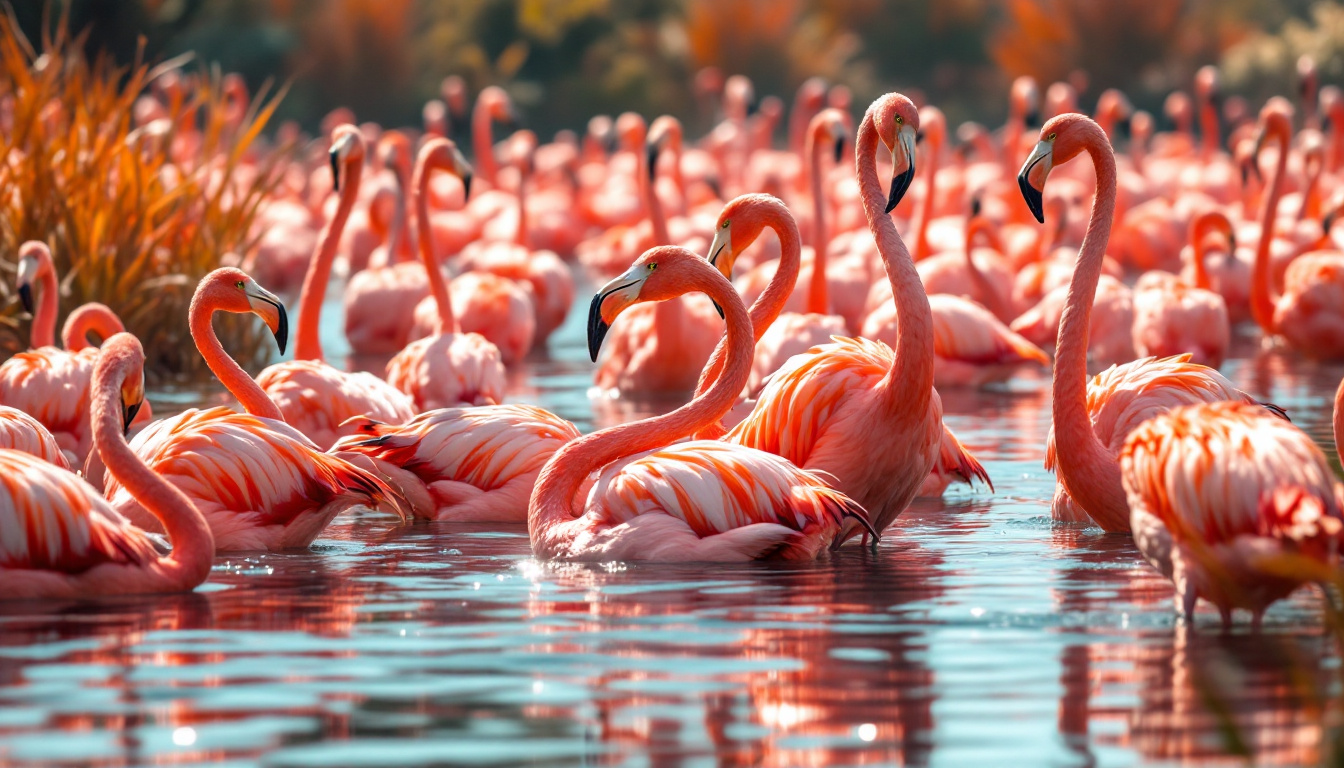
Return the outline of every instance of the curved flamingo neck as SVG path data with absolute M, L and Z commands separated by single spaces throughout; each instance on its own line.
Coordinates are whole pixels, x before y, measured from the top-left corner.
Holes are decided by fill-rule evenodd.
M 1207 253 L 1205 241 L 1208 232 L 1216 223 L 1206 219 L 1197 220 L 1192 232 L 1192 270 L 1195 287 L 1206 290 L 1210 289 L 1210 281 L 1205 261 Z
M 526 203 L 526 196 L 531 179 L 530 174 L 526 168 L 520 165 L 517 193 L 517 216 L 518 222 L 515 237 L 515 243 L 530 251 L 530 243 L 529 226 Z
M 1312 209 L 1316 199 L 1319 181 L 1321 175 L 1323 163 L 1314 162 L 1307 176 L 1306 186 L 1301 195 L 1300 203 L 1295 220 L 1301 222 L 1307 219 Z
M 1341 451 L 1341 442 L 1344 442 L 1344 381 L 1342 381 L 1336 392 L 1334 401 L 1332 425 L 1333 429 L 1333 434 L 1337 455 L 1344 455 Z
M 95 333 L 103 342 L 125 329 L 117 315 L 107 306 L 96 302 L 89 302 L 79 307 L 68 316 L 62 330 L 62 345 L 67 352 L 76 352 L 93 346 L 88 339 L 88 333 Z
M 1129 524 L 1128 508 L 1122 488 L 1118 461 L 1095 435 L 1087 407 L 1087 359 L 1090 318 L 1114 215 L 1117 189 L 1117 177 L 1113 153 L 1104 133 L 1092 123 L 1080 123 L 1075 126 L 1084 131 L 1083 143 L 1094 164 L 1097 181 L 1097 193 L 1074 273 L 1072 277 L 1059 327 L 1053 381 L 1052 416 L 1059 476 L 1065 483 L 1071 497 L 1106 530 L 1125 530 Z
M 1256 250 L 1252 276 L 1250 301 L 1253 318 L 1266 334 L 1275 334 L 1274 309 L 1278 297 L 1271 277 L 1270 253 L 1278 207 L 1283 191 L 1283 179 L 1286 168 L 1290 137 L 1286 131 L 1275 130 L 1269 135 L 1277 141 L 1279 149 L 1277 162 L 1262 204 L 1260 220 L 1261 230 Z
M 783 311 L 795 287 L 801 266 L 801 240 L 795 219 L 781 201 L 763 196 L 756 200 L 738 217 L 742 224 L 750 228 L 768 227 L 774 230 L 780 242 L 781 252 L 774 274 L 764 290 L 751 305 L 749 314 L 753 333 L 753 344 L 762 337 Z M 718 379 L 731 350 L 728 339 L 721 339 L 712 353 L 698 381 L 695 393 L 699 395 Z
M 311 360 L 322 362 L 324 358 L 320 337 L 320 316 L 332 267 L 343 231 L 358 197 L 362 174 L 362 157 L 344 162 L 344 186 L 340 193 L 337 209 L 333 217 L 324 226 L 319 238 L 318 245 L 307 269 L 301 291 L 299 310 L 300 317 L 295 339 L 294 360 Z M 389 244 L 389 253 L 395 249 Z
M 1205 95 L 1201 97 L 1200 114 L 1200 123 L 1202 135 L 1201 152 L 1202 158 L 1206 161 L 1210 160 L 1218 151 L 1220 139 L 1220 129 L 1219 118 L 1216 105 L 1210 96 Z
M 887 198 L 877 174 L 876 157 L 879 141 L 871 110 L 860 124 L 855 146 L 856 166 L 863 207 L 891 286 L 896 308 L 897 336 L 892 367 L 883 379 L 884 400 L 889 409 L 923 417 L 932 395 L 934 364 L 934 342 L 931 307 L 910 255 L 885 209 Z
M 100 365 L 100 376 L 93 382 L 92 423 L 93 439 L 106 471 L 116 478 L 142 507 L 160 521 L 172 544 L 172 553 L 158 562 L 160 571 L 175 584 L 193 586 L 206 579 L 212 564 L 215 546 L 213 535 L 203 516 L 186 495 L 147 467 L 126 442 L 121 409 L 121 383 L 130 373 L 131 359 L 122 356 L 115 365 Z
M 656 163 L 651 167 L 639 157 L 640 177 L 642 190 L 652 229 L 654 245 L 666 245 L 672 243 L 667 228 L 666 218 L 661 203 L 656 191 Z
M 730 283 L 704 260 L 691 264 L 685 291 L 704 291 L 724 309 L 727 328 L 728 362 L 724 373 L 708 391 L 668 414 L 612 427 L 580 437 L 561 447 L 543 467 L 529 504 L 529 533 L 539 556 L 550 556 L 564 545 L 563 533 L 556 528 L 575 519 L 576 501 L 581 504 L 580 487 L 591 473 L 625 456 L 664 446 L 722 418 L 733 405 L 749 378 L 754 345 L 753 328 L 746 309 Z
M 395 264 L 401 261 L 403 256 L 409 253 L 409 233 L 415 225 L 411 220 L 407 200 L 407 190 L 410 184 L 405 169 L 398 165 L 393 168 L 397 189 L 396 203 L 393 217 L 386 230 L 386 251 L 385 258 L 388 265 Z
M 941 143 L 931 138 L 929 142 L 929 156 L 928 167 L 924 198 L 920 201 L 918 217 L 918 221 L 915 227 L 915 241 L 912 257 L 916 262 L 930 256 L 930 248 L 928 240 L 928 227 L 932 217 L 934 201 L 937 186 L 936 181 L 939 169 L 941 150 Z
M 33 348 L 53 346 L 55 338 L 55 327 L 58 309 L 58 284 L 54 268 L 48 260 L 40 271 L 37 281 L 42 289 L 32 321 L 30 343 Z
M 1004 131 L 1003 164 L 1005 174 L 1010 176 L 1016 173 L 1017 156 L 1025 127 L 1026 107 L 1018 104 L 1016 99 L 1014 99 Z
M 983 272 L 974 258 L 974 242 L 977 235 L 984 235 L 987 241 L 997 250 L 1002 250 L 1001 242 L 987 219 L 982 216 L 973 216 L 967 223 L 964 249 L 968 273 L 981 295 L 984 306 L 996 316 L 1002 318 L 1006 313 L 1004 299 L 997 288 Z
M 422 157 L 421 162 L 417 163 L 413 184 L 415 191 L 415 206 L 417 211 L 419 247 L 420 256 L 426 270 L 428 283 L 437 308 L 437 325 L 434 335 L 440 335 L 459 332 L 453 311 L 447 283 L 439 266 L 432 235 L 428 204 L 428 190 L 431 171 L 438 165 Z
M 212 326 L 212 317 L 217 308 L 216 302 L 198 291 L 192 301 L 189 312 L 189 329 L 198 350 L 215 376 L 239 402 L 247 412 L 255 416 L 284 422 L 283 414 L 260 387 L 223 348 Z
M 809 182 L 813 206 L 813 261 L 806 308 L 809 313 L 825 315 L 829 313 L 829 303 L 826 267 L 826 250 L 829 241 L 825 211 L 825 201 L 823 197 L 823 170 L 822 165 L 823 143 L 819 140 L 818 131 L 808 131 L 806 141 L 810 175 Z M 819 129 L 825 126 L 818 125 Z
M 491 114 L 493 99 L 483 94 L 477 100 L 472 113 L 472 138 L 474 158 L 473 166 L 476 177 L 486 181 L 493 187 L 497 185 L 497 171 L 498 167 L 494 154 L 492 128 L 493 120 Z

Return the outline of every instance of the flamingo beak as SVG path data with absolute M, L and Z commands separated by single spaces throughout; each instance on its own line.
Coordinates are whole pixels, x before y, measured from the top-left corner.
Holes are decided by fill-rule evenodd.
M 21 303 L 25 311 L 31 315 L 34 311 L 34 306 L 32 296 L 31 284 L 25 283 L 18 287 L 18 292 Z
M 32 294 L 32 284 L 36 279 L 38 268 L 38 263 L 36 259 L 30 256 L 20 257 L 17 273 L 17 291 L 24 310 L 31 314 L 34 310 L 34 304 Z
M 284 354 L 287 346 L 288 328 L 289 324 L 286 310 L 283 304 L 277 297 L 253 283 L 248 285 L 245 291 L 252 311 L 265 322 L 276 340 L 280 353 Z
M 715 235 L 708 252 L 707 261 L 724 275 L 725 279 L 732 280 L 732 272 L 737 254 L 731 246 L 732 239 L 731 234 L 731 222 L 726 222 L 715 230 Z
M 353 134 L 344 134 L 333 144 L 329 152 L 329 160 L 333 181 L 333 191 L 340 192 L 340 166 L 349 154 L 355 143 L 355 138 Z
M 1024 119 L 1026 128 L 1038 128 L 1041 124 L 1041 114 L 1038 108 L 1033 106 L 1026 114 Z
M 646 146 L 646 159 L 648 176 L 651 181 L 656 178 L 656 169 L 660 148 L 655 142 Z
M 124 433 L 129 433 L 130 428 L 135 417 L 139 411 L 143 404 L 143 400 L 130 404 L 123 404 L 123 429 Z
M 461 176 L 461 180 L 464 188 L 464 201 L 469 200 L 473 175 L 471 171 L 468 171 Z
M 893 173 L 888 200 L 884 211 L 890 213 L 901 200 L 912 183 L 915 173 L 915 147 L 917 136 L 916 130 L 907 124 L 899 130 L 897 144 L 893 149 Z
M 643 265 L 635 265 L 625 273 L 611 281 L 596 293 L 590 305 L 587 327 L 588 347 L 591 361 L 596 362 L 603 341 L 612 323 L 621 312 L 638 301 L 640 291 L 649 272 Z
M 1021 194 L 1031 212 L 1038 222 L 1044 223 L 1043 204 L 1043 191 L 1046 180 L 1052 167 L 1053 143 L 1046 140 L 1040 140 L 1025 162 L 1017 177 Z

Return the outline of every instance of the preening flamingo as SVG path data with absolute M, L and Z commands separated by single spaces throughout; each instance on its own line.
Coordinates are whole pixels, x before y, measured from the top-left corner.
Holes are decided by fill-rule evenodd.
M 68 338 L 77 348 L 63 350 L 53 346 L 58 299 L 58 284 L 50 250 L 45 243 L 30 241 L 20 245 L 17 282 L 19 296 L 26 309 L 33 314 L 30 351 L 16 354 L 0 366 L 0 404 L 16 408 L 33 416 L 50 432 L 60 446 L 70 466 L 81 467 L 93 446 L 89 406 L 89 387 L 98 349 L 78 340 L 90 330 L 86 322 L 96 320 L 99 331 L 120 330 L 120 322 L 112 315 L 113 326 L 98 309 L 89 308 L 89 313 L 67 324 Z M 35 312 L 32 295 L 35 284 L 41 288 Z
M 1107 369 L 1089 382 L 1087 374 L 1088 332 L 1093 305 L 1114 214 L 1116 179 L 1113 152 L 1104 134 L 1092 119 L 1070 112 L 1050 119 L 1040 131 L 1040 139 L 1023 165 L 1017 179 L 1024 199 L 1037 220 L 1044 223 L 1041 204 L 1045 183 L 1052 169 L 1086 151 L 1094 164 L 1097 181 L 1097 192 L 1060 323 L 1053 378 L 1052 429 L 1047 448 L 1046 467 L 1056 471 L 1057 485 L 1051 512 L 1057 520 L 1081 521 L 1089 518 L 1108 531 L 1128 531 L 1130 519 L 1117 458 L 1126 435 L 1145 419 L 1177 406 L 1228 400 L 1254 402 L 1217 371 L 1190 363 L 1187 355 L 1158 360 L 1147 358 Z
M 861 507 L 816 476 L 774 455 L 718 441 L 672 442 L 725 415 L 747 382 L 754 339 L 749 314 L 729 282 L 702 258 L 680 247 L 664 246 L 648 250 L 628 271 L 603 287 L 591 302 L 588 326 L 589 351 L 594 360 L 611 321 L 636 302 L 665 301 L 690 291 L 706 292 L 725 312 L 729 352 L 724 374 L 705 394 L 669 414 L 609 428 L 569 441 L 546 462 L 529 503 L 529 531 L 534 554 L 541 559 L 653 561 L 738 561 L 765 558 L 812 559 L 824 545 L 837 541 L 847 518 L 867 523 Z M 585 502 L 579 500 L 580 490 L 593 471 L 601 471 Z
M 1251 309 L 1253 317 L 1268 337 L 1279 336 L 1292 348 L 1312 358 L 1335 359 L 1344 358 L 1344 254 L 1337 251 L 1320 251 L 1297 257 L 1287 267 L 1282 295 L 1276 295 L 1271 274 L 1270 251 L 1278 200 L 1282 192 L 1292 133 L 1292 107 L 1284 98 L 1274 97 L 1261 109 L 1260 133 L 1256 146 L 1256 155 L 1267 140 L 1274 140 L 1279 146 L 1278 158 L 1261 210 L 1261 237 L 1256 251 L 1251 284 Z
M 418 155 L 413 183 L 417 212 L 420 256 L 437 310 L 437 322 L 431 335 L 412 342 L 388 362 L 386 371 L 388 383 L 413 397 L 417 409 L 422 411 L 461 405 L 485 405 L 502 402 L 505 386 L 505 373 L 499 350 L 479 334 L 459 332 L 446 282 L 439 266 L 431 236 L 426 223 L 428 217 L 427 188 L 430 175 L 434 169 L 447 170 L 462 178 L 468 189 L 471 169 L 453 143 L 446 139 L 435 137 L 426 142 Z
M 189 591 L 207 579 L 213 559 L 214 541 L 204 518 L 186 495 L 145 466 L 129 447 L 123 435 L 143 399 L 143 351 L 138 340 L 126 333 L 107 339 L 92 374 L 93 439 L 109 471 L 162 526 L 172 544 L 172 553 L 162 556 L 153 541 L 76 476 L 19 450 L 0 450 L 0 579 L 5 586 L 0 599 L 76 599 L 104 595 Z
M 874 529 L 881 532 L 908 506 L 934 465 L 943 435 L 941 401 L 933 387 L 934 337 L 930 306 L 908 252 L 888 214 L 905 193 L 914 174 L 914 146 L 920 118 L 911 100 L 894 92 L 879 98 L 869 107 L 859 127 L 855 152 L 864 210 L 896 297 L 898 336 L 895 349 L 867 340 L 841 338 L 790 359 L 768 382 L 750 415 L 729 433 L 726 440 L 779 455 L 795 465 L 834 478 L 834 486 L 867 509 Z M 892 151 L 894 162 L 889 195 L 885 193 L 877 174 L 876 157 L 879 142 Z
M 334 130 L 330 153 L 336 188 L 341 194 L 337 210 L 322 232 L 315 253 L 309 261 L 300 299 L 300 314 L 294 349 L 295 360 L 270 365 L 258 375 L 257 383 L 276 404 L 285 422 L 297 429 L 325 451 L 343 435 L 353 434 L 355 428 L 341 426 L 353 417 L 364 416 L 381 422 L 402 423 L 415 415 L 411 397 L 368 372 L 347 373 L 324 363 L 320 336 L 320 314 L 342 230 L 358 197 L 365 152 L 363 139 L 356 127 L 346 124 Z M 344 173 L 344 189 L 339 178 Z
M 410 511 L 419 518 L 465 522 L 525 522 L 529 499 L 543 465 L 561 445 L 580 436 L 574 424 L 536 406 L 504 405 L 439 409 L 422 413 L 403 425 L 385 425 L 366 421 L 359 425 L 359 432 L 340 441 L 332 451 L 356 463 L 364 461 L 409 503 Z
M 210 323 L 215 311 L 258 315 L 266 322 L 283 350 L 288 321 L 282 303 L 240 270 L 222 267 L 203 278 L 192 299 L 189 322 L 193 338 L 212 372 L 248 411 L 242 414 L 227 408 L 193 409 L 147 426 L 130 445 L 151 471 L 182 490 L 206 519 L 219 551 L 288 549 L 308 546 L 335 515 L 346 509 L 362 506 L 400 511 L 388 490 L 375 476 L 337 457 L 322 453 L 312 442 L 284 422 L 278 408 L 250 376 L 224 351 Z M 114 509 L 145 530 L 162 530 L 150 509 L 118 479 L 111 462 L 107 463 L 112 476 L 104 493 Z
M 1335 570 L 1344 532 L 1344 514 L 1340 506 L 1341 489 L 1324 454 L 1306 433 L 1260 407 L 1244 403 L 1224 402 L 1181 407 L 1158 415 L 1138 426 L 1125 440 L 1120 461 L 1135 542 L 1149 563 L 1175 583 L 1178 613 L 1189 621 L 1200 597 L 1217 605 L 1225 628 L 1230 624 L 1234 607 L 1249 609 L 1257 627 L 1267 606 L 1295 590 L 1306 578 L 1275 559 L 1288 555 L 1306 558 L 1328 574 Z M 1335 419 L 1339 423 L 1341 415 L 1337 393 Z

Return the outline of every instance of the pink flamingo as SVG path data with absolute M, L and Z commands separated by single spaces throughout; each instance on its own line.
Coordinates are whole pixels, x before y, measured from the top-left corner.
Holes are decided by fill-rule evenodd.
M 941 401 L 933 387 L 934 337 L 931 310 L 909 254 L 887 213 L 900 201 L 914 174 L 914 146 L 920 118 L 912 102 L 902 94 L 891 93 L 872 103 L 857 130 L 856 161 L 864 209 L 896 298 L 899 336 L 895 348 L 861 339 L 840 338 L 790 359 L 768 382 L 751 414 L 728 434 L 727 441 L 771 452 L 806 470 L 822 472 L 835 479 L 834 486 L 867 509 L 875 531 L 881 532 L 905 509 L 918 492 L 938 456 L 943 433 Z M 879 141 L 894 154 L 890 195 L 884 194 L 875 166 Z M 894 443 L 878 437 L 895 434 L 903 437 Z M 883 440 L 879 450 L 872 441 Z
M 1253 259 L 1242 258 L 1238 250 L 1233 224 L 1226 214 L 1218 210 L 1209 210 L 1191 220 L 1190 244 L 1182 249 L 1182 279 L 1186 284 L 1214 291 L 1222 297 L 1226 306 L 1229 322 L 1234 325 L 1250 318 L 1251 266 Z M 1209 248 L 1209 237 L 1217 232 L 1226 243 L 1225 249 Z
M 611 334 L 611 342 L 594 376 L 595 386 L 605 393 L 637 394 L 648 395 L 691 391 L 719 337 L 719 320 L 711 303 L 700 296 L 682 296 L 670 300 L 633 307 Z M 668 244 L 670 238 L 661 203 L 654 190 L 647 163 L 640 163 L 639 174 L 641 190 L 648 213 L 653 244 Z
M 1177 406 L 1228 400 L 1254 402 L 1217 371 L 1190 363 L 1187 355 L 1157 360 L 1149 358 L 1110 368 L 1089 382 L 1087 372 L 1088 328 L 1114 214 L 1116 177 L 1113 153 L 1104 133 L 1092 120 L 1080 114 L 1064 114 L 1051 119 L 1041 128 L 1040 139 L 1018 174 L 1019 186 L 1030 210 L 1043 223 L 1041 198 L 1050 170 L 1086 151 L 1092 160 L 1097 180 L 1097 193 L 1060 323 L 1053 380 L 1052 429 L 1047 448 L 1046 467 L 1056 471 L 1057 486 L 1051 510 L 1056 520 L 1082 521 L 1089 518 L 1108 531 L 1129 531 L 1130 518 L 1117 459 L 1126 435 L 1147 418 Z
M 32 415 L 50 432 L 60 446 L 70 466 L 82 466 L 92 445 L 89 405 L 89 387 L 98 349 L 79 341 L 91 328 L 84 323 L 94 321 L 96 331 L 121 330 L 121 323 L 112 315 L 111 325 L 101 311 L 91 308 L 73 324 L 67 323 L 68 339 L 76 348 L 63 350 L 53 346 L 58 297 L 58 283 L 50 251 L 45 243 L 30 240 L 19 247 L 17 291 L 26 310 L 33 312 L 30 351 L 18 353 L 0 365 L 0 404 L 11 406 Z M 32 295 L 34 283 L 40 286 L 41 293 L 34 313 Z
M 1250 609 L 1256 629 L 1267 607 L 1295 590 L 1311 574 L 1276 566 L 1276 558 L 1297 557 L 1319 568 L 1321 582 L 1334 574 L 1344 533 L 1344 517 L 1339 500 L 1344 491 L 1335 480 L 1326 457 L 1306 433 L 1260 407 L 1244 403 L 1224 402 L 1187 406 L 1156 415 L 1131 431 L 1119 457 L 1135 542 L 1147 561 L 1175 584 L 1178 614 L 1191 622 L 1199 597 L 1216 604 L 1225 629 L 1231 625 L 1233 608 Z M 1335 422 L 1341 422 L 1340 390 L 1336 397 Z
M 483 405 L 498 403 L 503 399 L 505 385 L 504 370 L 499 350 L 479 334 L 459 332 L 445 279 L 439 267 L 431 236 L 425 224 L 428 214 L 426 191 L 432 170 L 443 169 L 458 175 L 466 185 L 472 171 L 450 140 L 434 137 L 424 144 L 417 159 L 414 184 L 419 226 L 419 254 L 437 310 L 437 321 L 432 334 L 412 342 L 387 363 L 387 382 L 414 398 L 416 408 L 422 411 L 465 404 Z
M 224 351 L 210 323 L 215 311 L 257 315 L 266 322 L 283 350 L 288 320 L 280 301 L 237 268 L 220 268 L 203 278 L 193 297 L 189 315 L 191 334 L 212 372 L 248 411 L 240 414 L 228 408 L 193 409 L 147 426 L 130 445 L 152 472 L 181 490 L 206 519 L 218 550 L 273 550 L 307 547 L 332 518 L 344 510 L 362 506 L 400 511 L 389 499 L 392 494 L 377 478 L 337 457 L 322 453 L 303 435 L 283 422 L 279 409 L 249 375 Z M 104 456 L 111 477 L 104 492 L 113 509 L 147 531 L 163 530 L 150 508 L 120 480 L 114 463 Z
M 1203 261 L 1203 244 L 1195 243 L 1198 259 L 1193 263 L 1194 283 L 1188 283 L 1181 277 L 1157 270 L 1142 274 L 1133 291 L 1134 317 L 1132 329 L 1135 352 L 1141 357 L 1166 357 L 1186 353 L 1190 353 L 1192 362 L 1217 368 L 1222 363 L 1230 343 L 1230 325 L 1228 309 L 1222 295 L 1208 289 L 1209 277 Z M 1191 228 L 1191 241 L 1197 240 L 1202 220 L 1197 218 Z
M 75 599 L 106 595 L 189 591 L 209 577 L 215 543 L 203 517 L 184 493 L 147 468 L 128 446 L 123 433 L 143 399 L 143 351 L 138 341 L 128 334 L 118 334 L 108 340 L 93 370 L 92 416 L 94 440 L 108 468 L 162 524 L 172 544 L 172 553 L 162 556 L 151 538 L 131 524 L 89 486 L 72 474 L 21 451 L 0 449 L 0 496 L 0 528 L 6 532 L 0 544 L 0 576 L 5 584 L 4 599 Z
M 1279 143 L 1279 156 L 1261 211 L 1261 234 L 1255 257 L 1251 287 L 1251 313 L 1267 337 L 1280 336 L 1292 348 L 1314 358 L 1335 359 L 1344 358 L 1344 254 L 1337 251 L 1320 251 L 1297 257 L 1291 262 L 1285 274 L 1283 294 L 1275 297 L 1270 272 L 1270 245 L 1278 199 L 1281 194 L 1291 135 L 1292 106 L 1284 99 L 1275 96 L 1262 108 L 1260 137 L 1257 142 L 1257 153 L 1267 139 Z
M 295 360 L 267 366 L 257 378 L 258 385 L 277 404 L 284 421 L 297 429 L 325 451 L 341 436 L 353 433 L 353 428 L 341 426 L 352 417 L 361 416 L 384 422 L 401 423 L 415 415 L 411 397 L 368 372 L 346 373 L 324 363 L 320 337 L 320 314 L 342 230 L 358 197 L 365 152 L 363 138 L 354 126 L 343 125 L 334 130 L 330 156 L 340 197 L 337 211 L 324 228 L 304 279 L 300 302 L 300 319 L 295 340 Z M 339 175 L 343 168 L 345 184 L 342 190 Z
M 589 313 L 589 351 L 594 359 L 612 320 L 633 303 L 667 300 L 690 291 L 705 291 L 725 312 L 729 353 L 723 375 L 705 394 L 669 414 L 609 428 L 570 441 L 555 452 L 543 468 L 529 503 L 528 524 L 534 554 L 541 559 L 653 561 L 739 561 L 765 558 L 810 559 L 826 544 L 836 542 L 848 517 L 866 524 L 862 508 L 816 476 L 774 455 L 718 441 L 672 442 L 725 415 L 747 382 L 754 334 L 747 310 L 729 282 L 701 257 L 673 245 L 647 250 L 628 271 L 602 288 L 594 297 Z M 584 502 L 580 489 L 595 470 L 601 472 Z
M 341 440 L 332 451 L 356 463 L 364 462 L 397 489 L 417 518 L 466 522 L 525 522 L 528 501 L 543 465 L 561 445 L 580 436 L 575 425 L 539 407 L 507 405 L 439 409 L 422 413 L 403 425 L 385 425 L 367 421 L 360 424 L 359 433 Z
M 0 449 L 14 450 L 24 452 L 63 469 L 70 470 L 70 465 L 55 438 L 39 421 L 23 411 L 6 406 L 0 406 Z

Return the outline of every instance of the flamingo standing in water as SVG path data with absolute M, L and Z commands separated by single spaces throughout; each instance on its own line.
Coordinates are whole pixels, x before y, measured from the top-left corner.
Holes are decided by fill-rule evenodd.
M 1040 130 L 1040 139 L 1018 174 L 1019 187 L 1033 215 L 1044 224 L 1041 200 L 1051 170 L 1086 151 L 1094 164 L 1097 181 L 1097 192 L 1060 323 L 1053 378 L 1052 429 L 1047 447 L 1046 468 L 1056 470 L 1057 485 L 1051 509 L 1055 519 L 1079 522 L 1089 518 L 1108 531 L 1129 531 L 1130 518 L 1117 457 L 1127 434 L 1146 419 L 1177 406 L 1220 401 L 1255 402 L 1214 369 L 1191 363 L 1188 355 L 1159 359 L 1147 358 L 1112 367 L 1088 382 L 1087 369 L 1088 328 L 1114 214 L 1117 181 L 1112 149 L 1101 127 L 1085 116 L 1070 112 L 1050 119 Z
M 471 168 L 451 141 L 436 136 L 425 143 L 418 155 L 413 183 L 417 212 L 420 255 L 437 311 L 437 321 L 431 335 L 413 341 L 387 363 L 387 382 L 414 398 L 416 408 L 422 411 L 460 405 L 486 405 L 502 402 L 505 386 L 505 373 L 499 349 L 478 334 L 459 332 L 445 278 L 440 270 L 428 224 L 428 182 L 433 169 L 444 169 L 460 177 L 469 191 Z
M 834 477 L 834 486 L 868 510 L 873 528 L 880 533 L 910 504 L 934 465 L 943 437 L 941 400 L 933 387 L 934 361 L 933 321 L 928 301 L 909 253 L 887 214 L 900 201 L 914 174 L 914 148 L 920 118 L 911 100 L 893 92 L 872 103 L 859 126 L 855 152 L 863 206 L 896 299 L 898 332 L 895 349 L 868 340 L 841 338 L 792 358 L 770 379 L 750 415 L 727 435 L 726 441 L 774 453 L 798 466 Z M 877 173 L 876 158 L 879 142 L 891 150 L 894 160 L 890 193 L 885 195 Z
M 92 420 L 94 441 L 110 473 L 128 488 L 140 504 L 160 521 L 172 544 L 172 554 L 161 555 L 150 537 L 127 521 L 91 487 L 72 474 L 19 450 L 0 450 L 0 578 L 5 587 L 1 599 L 74 599 L 105 595 L 189 591 L 208 578 L 215 548 L 212 534 L 201 513 L 181 490 L 146 467 L 126 443 L 124 432 L 143 400 L 143 351 L 138 340 L 126 333 L 108 338 L 93 370 Z
M 297 429 L 325 451 L 341 436 L 353 433 L 353 427 L 341 426 L 353 417 L 362 416 L 384 422 L 401 423 L 415 415 L 411 398 L 385 381 L 367 372 L 346 373 L 324 363 L 320 337 L 320 314 L 342 230 L 358 197 L 365 151 L 363 138 L 355 126 L 343 125 L 334 130 L 330 153 L 335 187 L 340 193 L 339 207 L 320 235 L 316 252 L 309 261 L 300 299 L 300 315 L 295 344 L 295 360 L 268 366 L 257 378 L 257 383 L 278 406 L 284 421 Z M 344 172 L 344 189 L 340 179 L 342 168 Z
M 0 365 L 0 403 L 28 413 L 38 420 L 56 440 L 70 466 L 82 466 L 92 445 L 89 405 L 89 387 L 98 349 L 90 346 L 85 337 L 90 330 L 104 337 L 123 329 L 119 319 L 101 304 L 79 309 L 68 319 L 63 331 L 66 350 L 53 346 L 58 299 L 58 283 L 50 250 L 44 242 L 28 241 L 19 247 L 17 290 L 26 310 L 33 313 L 30 351 L 18 353 Z M 40 286 L 41 293 L 34 313 L 32 297 L 34 283 Z
M 281 302 L 240 270 L 222 267 L 203 278 L 192 300 L 189 319 L 191 334 L 212 372 L 248 411 L 240 414 L 229 408 L 192 409 L 149 425 L 130 444 L 152 472 L 181 489 L 205 518 L 219 551 L 307 548 L 330 520 L 343 510 L 360 506 L 401 511 L 391 500 L 391 492 L 373 475 L 337 457 L 322 453 L 310 440 L 284 422 L 278 407 L 224 350 L 210 324 L 215 311 L 258 315 L 268 324 L 283 352 L 288 321 Z M 145 530 L 161 530 L 158 520 L 131 488 L 121 483 L 110 460 L 106 462 L 112 476 L 104 493 L 113 508 Z
M 1306 433 L 1258 406 L 1224 401 L 1178 408 L 1146 421 L 1128 435 L 1119 458 L 1135 542 L 1147 561 L 1175 583 L 1178 613 L 1189 622 L 1200 597 L 1217 605 L 1225 628 L 1230 625 L 1234 607 L 1249 609 L 1257 629 L 1266 607 L 1294 591 L 1306 579 L 1276 565 L 1275 556 L 1301 556 L 1323 567 L 1324 574 L 1333 574 L 1344 539 L 1344 515 L 1339 500 L 1344 491 L 1335 479 L 1326 457 Z M 1341 408 L 1344 385 L 1336 393 L 1334 417 L 1337 431 L 1344 426 Z
M 754 339 L 750 317 L 730 283 L 703 259 L 680 247 L 662 246 L 647 250 L 626 273 L 604 286 L 591 302 L 588 327 L 589 351 L 594 360 L 611 321 L 636 302 L 665 301 L 691 291 L 705 292 L 726 312 L 728 356 L 723 374 L 705 394 L 669 414 L 609 428 L 569 441 L 547 461 L 529 501 L 529 531 L 534 554 L 542 559 L 652 561 L 740 561 L 765 558 L 810 559 L 826 544 L 837 542 L 847 518 L 867 524 L 862 508 L 819 478 L 774 455 L 718 441 L 672 442 L 723 416 L 737 399 L 749 376 Z M 578 502 L 582 486 L 592 472 L 601 471 L 585 502 Z
M 1261 211 L 1261 235 L 1256 251 L 1251 284 L 1251 313 L 1267 337 L 1279 336 L 1292 348 L 1314 358 L 1331 359 L 1344 358 L 1344 254 L 1337 250 L 1311 252 L 1295 258 L 1287 267 L 1282 295 L 1274 296 L 1270 251 L 1278 200 L 1281 196 L 1291 139 L 1292 107 L 1284 98 L 1274 97 L 1262 108 L 1256 154 L 1268 139 L 1279 144 L 1278 158 Z

